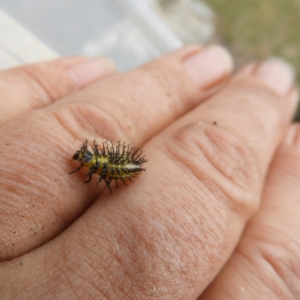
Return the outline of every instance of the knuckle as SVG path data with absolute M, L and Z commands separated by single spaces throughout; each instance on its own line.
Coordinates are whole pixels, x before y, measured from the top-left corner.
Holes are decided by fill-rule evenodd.
M 42 64 L 30 65 L 23 68 L 15 68 L 12 72 L 30 87 L 33 91 L 36 99 L 42 99 L 46 104 L 62 97 L 71 91 L 76 89 L 75 85 L 71 83 L 60 65 L 54 64 L 40 63 Z
M 300 245 L 299 240 L 290 240 L 290 236 L 283 231 L 279 232 L 276 228 L 275 234 L 269 236 L 268 240 L 262 240 L 261 237 L 251 236 L 245 236 L 236 248 L 237 253 L 242 256 L 245 260 L 247 262 L 251 261 L 251 268 L 254 275 L 270 289 L 276 296 L 281 295 L 292 295 L 296 298 L 291 299 L 298 299 L 300 292 L 300 278 L 299 269 L 300 265 L 299 254 L 299 249 Z M 273 237 L 277 237 L 275 241 Z
M 99 137 L 109 140 L 128 139 L 128 134 L 126 134 L 124 128 L 124 124 L 119 121 L 121 118 L 116 117 L 116 115 L 112 115 L 109 111 L 97 106 L 92 103 L 82 103 L 73 103 L 58 109 L 56 108 L 50 111 L 50 112 L 65 130 L 77 139 L 82 140 L 83 137 Z
M 234 134 L 216 125 L 201 123 L 196 124 L 191 124 L 182 128 L 173 135 L 170 142 L 167 146 L 167 150 L 173 157 L 175 162 L 179 163 L 185 169 L 192 173 L 196 179 L 202 181 L 206 186 L 215 196 L 223 199 L 227 199 L 226 204 L 237 213 L 248 217 L 257 209 L 259 202 L 261 175 L 258 168 L 257 159 L 254 153 L 248 145 Z

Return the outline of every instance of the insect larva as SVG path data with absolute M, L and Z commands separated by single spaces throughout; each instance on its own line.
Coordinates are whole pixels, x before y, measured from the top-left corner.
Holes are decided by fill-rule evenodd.
M 88 147 L 88 140 L 85 141 L 77 152 L 73 155 L 72 160 L 77 160 L 81 165 L 70 173 L 71 174 L 77 172 L 83 167 L 87 167 L 89 171 L 86 176 L 88 179 L 84 182 L 86 183 L 91 181 L 93 174 L 97 174 L 99 177 L 97 184 L 98 185 L 103 179 L 112 194 L 110 184 L 113 179 L 118 187 L 118 180 L 122 180 L 125 185 L 127 185 L 125 180 L 129 178 L 130 182 L 132 177 L 137 177 L 141 172 L 147 170 L 141 166 L 147 161 L 144 156 L 142 151 L 124 142 L 122 143 L 119 141 L 116 145 L 112 142 L 102 142 L 102 147 L 100 148 L 95 139 L 92 147 Z

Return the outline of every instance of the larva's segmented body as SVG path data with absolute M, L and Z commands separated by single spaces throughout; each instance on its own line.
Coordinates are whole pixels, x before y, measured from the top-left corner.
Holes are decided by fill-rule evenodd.
M 84 183 L 90 182 L 94 173 L 100 176 L 97 184 L 103 180 L 104 180 L 111 193 L 112 192 L 110 184 L 113 179 L 118 187 L 118 180 L 122 180 L 125 185 L 127 185 L 125 181 L 127 179 L 131 180 L 132 177 L 137 177 L 138 174 L 146 170 L 141 166 L 147 161 L 145 158 L 142 151 L 124 142 L 122 143 L 119 141 L 116 145 L 112 142 L 103 142 L 101 149 L 95 140 L 90 152 L 87 139 L 73 156 L 72 160 L 76 160 L 80 163 L 79 167 L 71 172 L 70 174 L 79 171 L 82 167 L 86 167 L 90 170 L 87 175 L 88 179 Z

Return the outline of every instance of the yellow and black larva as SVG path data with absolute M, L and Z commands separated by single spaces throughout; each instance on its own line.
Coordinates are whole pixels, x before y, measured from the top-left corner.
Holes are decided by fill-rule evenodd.
M 147 161 L 144 156 L 142 151 L 124 142 L 122 143 L 119 141 L 116 145 L 112 142 L 102 142 L 102 147 L 100 148 L 96 141 L 93 142 L 93 146 L 90 147 L 92 151 L 89 150 L 88 140 L 85 141 L 77 152 L 73 155 L 72 160 L 77 160 L 81 165 L 70 173 L 71 174 L 77 172 L 83 167 L 87 167 L 89 171 L 86 176 L 88 178 L 84 183 L 90 182 L 94 173 L 100 176 L 97 184 L 103 180 L 112 194 L 110 184 L 113 179 L 116 183 L 116 187 L 118 187 L 118 180 L 122 180 L 125 185 L 127 185 L 125 180 L 129 178 L 130 182 L 132 177 L 137 177 L 141 172 L 147 170 L 141 166 Z

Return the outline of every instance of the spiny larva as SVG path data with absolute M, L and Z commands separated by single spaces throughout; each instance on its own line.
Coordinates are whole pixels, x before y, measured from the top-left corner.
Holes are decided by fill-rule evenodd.
M 127 185 L 125 181 L 127 179 L 131 180 L 132 177 L 137 177 L 141 172 L 147 170 L 141 166 L 147 161 L 144 156 L 142 151 L 137 148 L 133 147 L 129 144 L 119 142 L 115 144 L 112 142 L 102 142 L 102 147 L 100 148 L 96 141 L 93 142 L 93 146 L 88 146 L 88 140 L 86 139 L 77 152 L 73 155 L 72 160 L 77 160 L 81 165 L 70 173 L 71 174 L 77 172 L 83 167 L 87 167 L 89 171 L 86 176 L 88 179 L 84 182 L 86 183 L 90 182 L 93 174 L 97 174 L 99 177 L 97 184 L 103 180 L 112 194 L 110 184 L 113 179 L 116 183 L 116 187 L 118 187 L 118 180 L 122 180 L 125 185 Z

